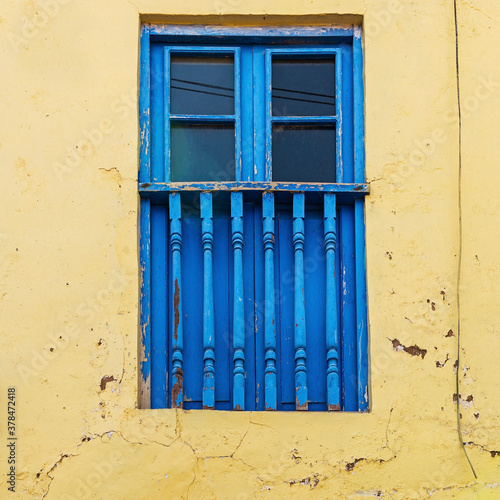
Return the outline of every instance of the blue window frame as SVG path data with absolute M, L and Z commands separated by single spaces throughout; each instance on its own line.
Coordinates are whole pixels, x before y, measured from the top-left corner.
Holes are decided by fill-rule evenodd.
M 236 410 L 366 411 L 368 407 L 368 351 L 364 217 L 364 197 L 370 191 L 364 177 L 364 147 L 361 33 L 359 27 L 232 28 L 160 25 L 143 25 L 141 37 L 140 110 L 141 144 L 139 180 L 140 210 L 141 314 L 141 407 Z

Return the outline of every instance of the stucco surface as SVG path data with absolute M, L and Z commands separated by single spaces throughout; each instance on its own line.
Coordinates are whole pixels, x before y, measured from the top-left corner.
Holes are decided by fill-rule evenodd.
M 107 500 L 173 498 L 295 498 L 500 499 L 500 395 L 497 372 L 500 343 L 500 284 L 498 170 L 500 119 L 500 4 L 494 0 L 458 1 L 461 125 L 458 118 L 454 9 L 452 0 L 333 0 L 291 1 L 193 0 L 189 2 L 150 0 L 4 0 L 0 5 L 0 178 L 3 189 L 0 231 L 0 443 L 6 443 L 7 387 L 17 387 L 17 492 L 7 491 L 7 447 L 0 454 L 0 497 L 64 500 L 86 498 Z M 186 16 L 212 16 L 210 22 L 299 23 L 297 16 L 310 16 L 308 22 L 364 22 L 366 174 L 372 192 L 366 200 L 367 275 L 369 307 L 371 413 L 362 414 L 237 413 L 138 409 L 138 144 L 137 93 L 140 14 L 172 22 Z M 459 403 L 463 438 L 478 479 L 473 476 L 458 439 L 455 372 L 460 332 Z M 459 166 L 461 162 L 461 211 L 459 207 Z M 461 257 L 461 279 L 457 289 L 457 271 Z

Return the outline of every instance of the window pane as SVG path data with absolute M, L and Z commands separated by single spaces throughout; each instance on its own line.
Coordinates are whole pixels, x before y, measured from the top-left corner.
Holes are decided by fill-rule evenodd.
M 234 57 L 229 55 L 213 57 L 201 56 L 181 56 L 171 55 L 171 114 L 213 115 L 234 115 Z
M 274 125 L 272 135 L 272 181 L 301 182 L 335 182 L 336 158 L 336 135 L 334 126 L 290 126 Z
M 272 69 L 272 116 L 335 116 L 335 64 L 334 59 L 283 59 L 273 58 Z
M 233 125 L 188 125 L 172 124 L 171 129 L 171 181 L 176 182 L 201 181 L 230 181 L 235 179 L 235 137 Z

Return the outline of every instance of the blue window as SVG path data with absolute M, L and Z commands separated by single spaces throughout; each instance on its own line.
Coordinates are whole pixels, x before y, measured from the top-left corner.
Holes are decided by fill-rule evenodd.
M 368 354 L 364 214 L 364 196 L 369 192 L 364 175 L 363 88 L 360 28 L 238 28 L 143 25 L 141 38 L 140 111 L 141 143 L 139 182 L 140 206 L 141 322 L 141 407 L 150 408 L 249 410 L 367 411 L 368 407 Z

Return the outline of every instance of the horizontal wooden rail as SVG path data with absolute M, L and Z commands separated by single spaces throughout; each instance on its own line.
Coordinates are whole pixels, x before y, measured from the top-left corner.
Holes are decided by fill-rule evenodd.
M 181 182 L 163 183 L 159 182 L 151 183 L 143 183 L 139 184 L 139 190 L 144 196 L 148 193 L 194 192 L 213 191 L 223 191 L 227 192 L 242 191 L 267 191 L 276 192 L 280 191 L 287 192 L 309 192 L 349 194 L 363 197 L 369 193 L 369 185 L 362 183 L 343 184 L 337 183 L 325 184 L 311 183 L 260 182 L 246 181 L 234 182 L 201 182 L 187 183 Z

